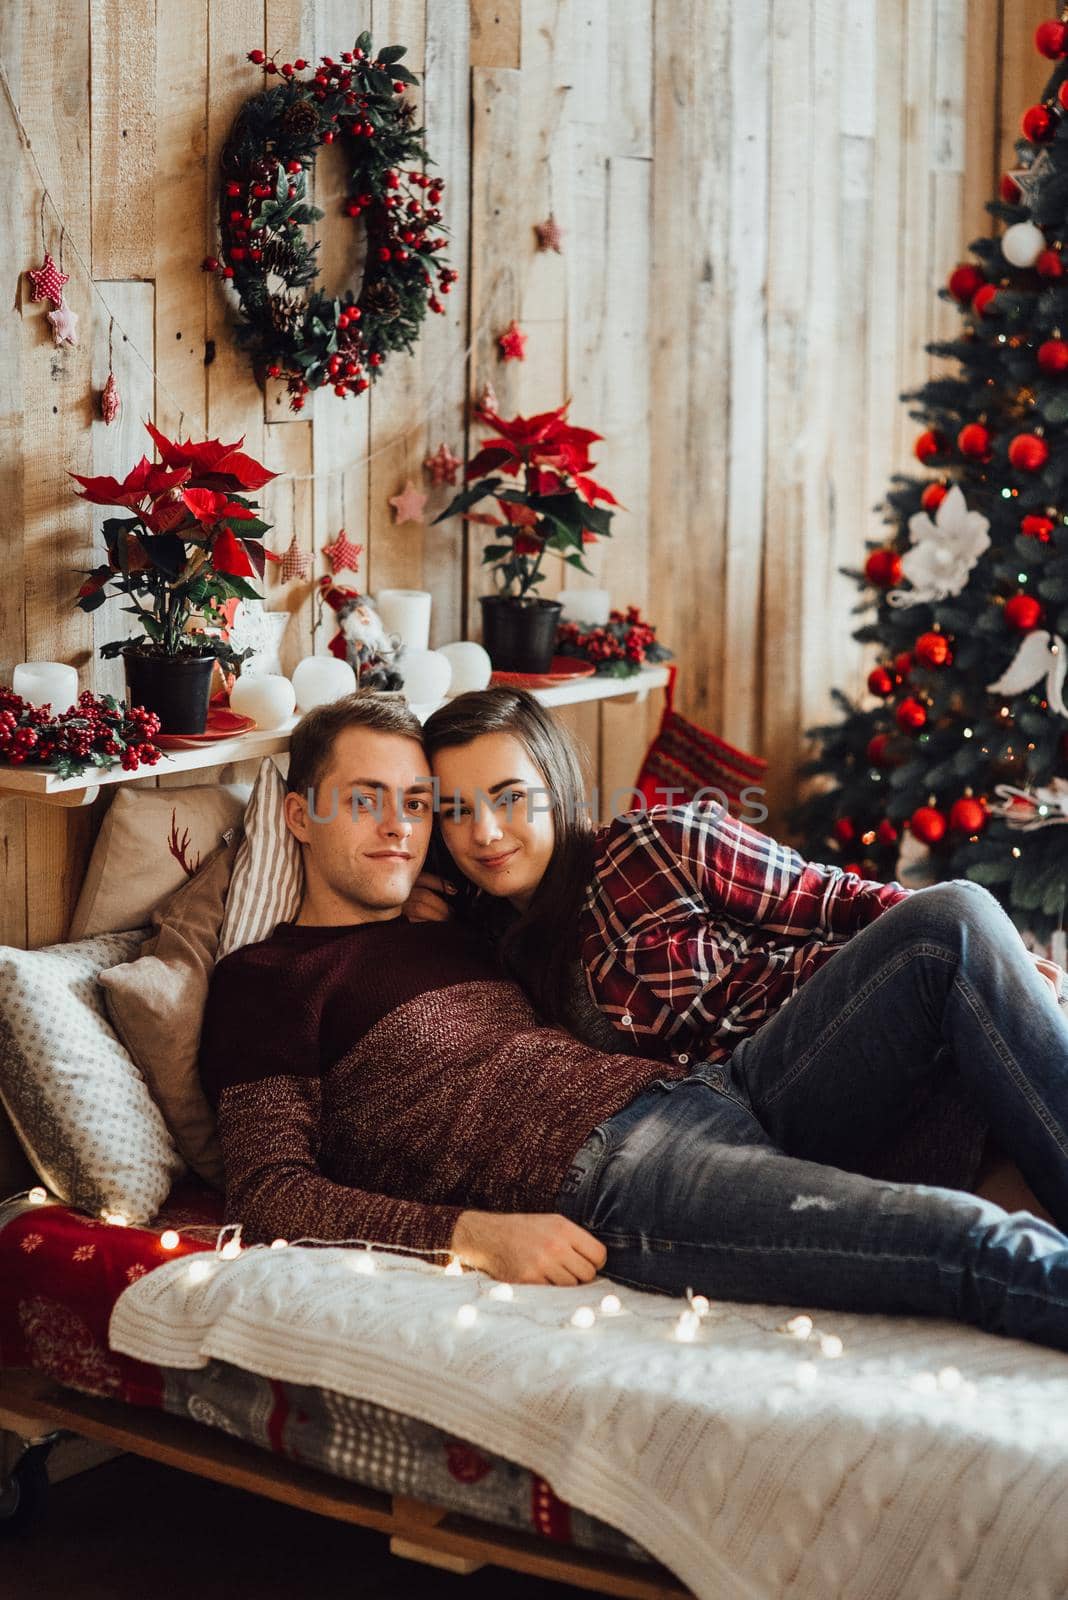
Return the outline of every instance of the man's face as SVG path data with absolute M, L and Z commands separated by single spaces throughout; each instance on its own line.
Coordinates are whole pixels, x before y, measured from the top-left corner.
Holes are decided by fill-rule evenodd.
M 305 847 L 306 902 L 343 922 L 345 906 L 373 917 L 399 914 L 423 865 L 432 826 L 432 794 L 426 757 L 419 742 L 406 736 L 351 726 L 336 736 L 328 765 L 310 806 L 307 795 L 287 794 L 285 802 L 286 822 Z

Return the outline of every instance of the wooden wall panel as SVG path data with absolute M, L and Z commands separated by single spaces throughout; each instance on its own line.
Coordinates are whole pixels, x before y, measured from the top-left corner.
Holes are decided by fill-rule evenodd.
M 805 726 L 824 718 L 831 683 L 859 687 L 867 664 L 852 640 L 854 588 L 836 569 L 858 562 L 892 472 L 909 467 L 915 427 L 897 397 L 931 370 L 924 342 L 956 324 L 936 292 L 972 237 L 993 227 L 984 208 L 1048 70 L 1031 45 L 1036 22 L 1058 13 L 1053 0 L 798 0 L 358 0 L 31 0 L 0 11 L 0 55 L 55 206 L 41 227 L 42 186 L 5 110 L 7 172 L 0 219 L 20 270 L 59 247 L 62 215 L 69 302 L 81 318 L 81 344 L 57 350 L 23 277 L 17 312 L 0 322 L 0 488 L 9 516 L 0 600 L 0 677 L 25 656 L 69 659 L 98 690 L 121 681 L 94 653 L 125 621 L 118 609 L 88 619 L 71 605 L 76 569 L 91 557 L 94 516 L 70 494 L 68 471 L 123 471 L 138 454 L 147 414 L 170 433 L 239 436 L 281 476 L 264 497 L 275 552 L 296 540 L 315 560 L 310 580 L 285 583 L 269 568 L 266 604 L 291 612 L 284 663 L 327 647 L 334 620 L 313 602 L 314 581 L 330 568 L 321 552 L 342 527 L 367 549 L 356 585 L 408 584 L 433 591 L 432 643 L 478 633 L 481 530 L 428 523 L 449 492 L 429 486 L 421 461 L 442 439 L 459 454 L 478 445 L 468 406 L 490 380 L 504 412 L 550 408 L 571 396 L 573 420 L 604 433 L 597 473 L 624 503 L 613 538 L 588 554 L 617 604 L 639 603 L 679 655 L 681 709 L 770 759 L 774 830 L 794 795 Z M 319 392 L 299 416 L 276 391 L 262 395 L 231 335 L 232 299 L 199 265 L 216 244 L 217 157 L 237 109 L 263 82 L 244 57 L 254 44 L 287 58 L 341 54 L 362 28 L 407 46 L 431 153 L 445 181 L 451 259 L 462 274 L 443 317 L 430 317 L 414 358 L 398 358 L 360 401 Z M 0 803 L 0 939 L 37 942 L 60 936 L 97 811 L 51 814 Z M 660 711 L 650 703 L 572 710 L 565 719 L 593 752 L 602 788 L 629 781 Z M 335 213 L 345 174 L 341 148 L 322 154 L 313 185 L 331 220 L 320 229 L 324 285 L 360 281 L 363 235 Z M 95 411 L 114 311 L 114 365 L 126 405 L 121 426 L 105 430 Z M 408 477 L 429 493 L 426 526 L 396 527 L 388 501 Z M 525 362 L 501 362 L 496 339 L 514 316 L 530 337 Z M 532 228 L 552 210 L 564 229 L 564 254 L 537 251 Z M 555 594 L 563 574 L 551 567 L 542 593 Z

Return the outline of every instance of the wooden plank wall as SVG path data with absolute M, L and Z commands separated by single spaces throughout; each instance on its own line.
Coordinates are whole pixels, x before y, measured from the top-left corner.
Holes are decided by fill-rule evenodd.
M 70 494 L 68 471 L 121 472 L 141 448 L 140 420 L 152 413 L 165 430 L 238 437 L 283 476 L 266 496 L 274 550 L 296 538 L 325 572 L 321 550 L 342 528 L 365 546 L 362 585 L 428 586 L 435 596 L 433 643 L 478 632 L 479 544 L 460 525 L 394 527 L 388 500 L 408 477 L 426 489 L 420 462 L 443 438 L 459 454 L 478 445 L 468 402 L 492 381 L 503 409 L 544 409 L 571 397 L 573 420 L 604 433 L 597 472 L 624 504 L 614 538 L 591 557 L 618 604 L 639 603 L 679 654 L 681 709 L 771 760 L 771 828 L 794 793 L 804 727 L 825 716 L 830 684 L 859 684 L 865 665 L 850 637 L 853 589 L 836 568 L 858 558 L 891 471 L 907 462 L 913 429 L 897 396 L 930 370 L 923 343 L 953 323 L 934 293 L 970 238 L 990 225 L 982 206 L 1011 156 L 1019 115 L 1044 81 L 1030 34 L 1056 7 L 1045 0 L 632 0 L 30 0 L 0 9 L 0 58 L 55 206 L 48 205 L 5 103 L 0 110 L 6 173 L 0 208 L 11 277 L 63 246 L 69 301 L 82 320 L 80 345 L 56 351 L 23 276 L 0 318 L 0 490 L 5 508 L 0 606 L 0 682 L 19 658 L 67 659 L 98 690 L 120 682 L 94 653 L 121 625 L 111 607 L 88 618 L 71 606 L 75 567 L 88 564 L 99 519 Z M 382 382 L 358 402 L 323 393 L 297 418 L 277 393 L 260 394 L 229 336 L 226 300 L 198 264 L 213 244 L 217 157 L 235 112 L 261 81 L 244 56 L 255 45 L 290 56 L 340 52 L 367 25 L 378 43 L 405 42 L 431 150 L 444 177 L 458 287 L 410 360 L 393 360 Z M 0 802 L 0 942 L 36 945 L 62 936 L 100 809 L 58 811 Z M 660 706 L 577 709 L 566 718 L 587 747 L 603 801 L 631 782 Z M 317 167 L 324 278 L 335 290 L 359 272 L 350 229 L 335 216 L 342 158 L 330 151 Z M 287 666 L 329 639 L 307 584 L 270 574 L 267 603 L 292 614 L 284 648 Z M 126 408 L 121 426 L 105 429 L 95 407 L 108 364 L 108 336 Z M 526 362 L 501 364 L 495 339 L 514 315 L 530 336 Z M 533 226 L 552 210 L 564 229 L 564 254 L 536 252 Z M 428 517 L 445 501 L 431 489 Z

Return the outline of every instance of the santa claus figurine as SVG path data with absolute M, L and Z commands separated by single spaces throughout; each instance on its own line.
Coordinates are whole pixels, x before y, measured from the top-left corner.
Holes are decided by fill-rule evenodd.
M 336 613 L 339 628 L 329 643 L 329 652 L 353 666 L 360 687 L 389 691 L 402 689 L 403 677 L 392 664 L 400 648 L 400 639 L 387 632 L 377 611 L 370 599 L 352 588 L 336 584 L 329 575 L 319 579 L 320 598 Z

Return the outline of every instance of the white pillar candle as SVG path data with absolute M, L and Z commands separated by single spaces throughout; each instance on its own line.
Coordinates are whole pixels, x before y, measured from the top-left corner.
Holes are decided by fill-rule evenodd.
M 564 621 L 571 620 L 596 626 L 603 626 L 608 623 L 611 606 L 609 590 L 597 588 L 563 590 L 556 598 L 564 605 L 560 619 Z
M 405 649 L 396 660 L 396 668 L 402 675 L 404 692 L 411 706 L 435 707 L 444 697 L 449 687 L 451 675 L 451 668 L 448 658 L 441 652 L 422 649 Z
M 306 712 L 321 704 L 331 702 L 355 691 L 357 685 L 356 674 L 350 664 L 331 655 L 312 655 L 302 659 L 291 676 L 297 705 L 302 712 Z
M 237 715 L 251 717 L 260 729 L 276 729 L 292 715 L 296 702 L 296 693 L 292 681 L 278 674 L 254 674 L 250 676 L 242 676 L 237 679 L 229 696 L 230 709 Z
M 378 595 L 375 602 L 386 632 L 399 635 L 406 648 L 424 650 L 428 648 L 432 596 L 429 592 L 405 589 L 384 589 Z
M 451 676 L 448 691 L 450 697 L 466 692 L 482 690 L 488 686 L 492 672 L 490 657 L 483 646 L 473 641 L 458 641 L 441 647 L 439 652 L 450 662 Z
M 16 663 L 13 671 L 12 686 L 15 693 L 37 707 L 49 703 L 54 714 L 65 712 L 78 700 L 78 675 L 75 667 L 59 662 Z

